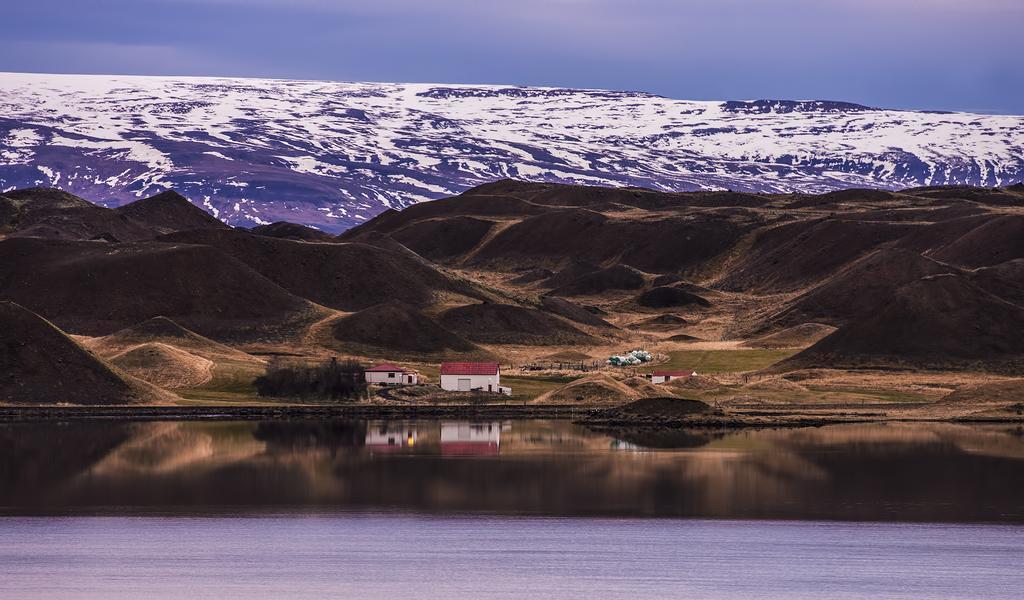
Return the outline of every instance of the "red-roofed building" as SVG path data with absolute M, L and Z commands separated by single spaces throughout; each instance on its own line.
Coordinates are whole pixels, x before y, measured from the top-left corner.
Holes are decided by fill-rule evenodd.
M 367 384 L 392 385 L 414 385 L 418 383 L 418 372 L 388 363 L 384 363 L 365 370 L 365 376 Z
M 657 384 L 665 383 L 674 379 L 687 378 L 697 375 L 697 372 L 692 370 L 655 370 L 652 374 L 652 383 Z
M 492 362 L 449 362 L 441 364 L 441 388 L 448 391 L 478 391 L 511 394 L 511 389 L 500 385 L 500 367 L 498 363 Z

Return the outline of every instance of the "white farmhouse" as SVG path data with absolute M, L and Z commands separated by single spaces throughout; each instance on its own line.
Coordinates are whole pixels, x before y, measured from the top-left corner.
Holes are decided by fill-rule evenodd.
M 418 373 L 408 369 L 388 363 L 384 363 L 365 370 L 365 379 L 367 384 L 392 385 L 414 385 L 418 383 Z
M 692 377 L 697 375 L 697 371 L 687 370 L 657 370 L 652 373 L 651 382 L 654 384 L 661 384 L 671 381 L 675 379 Z
M 442 364 L 440 379 L 441 388 L 448 391 L 481 391 L 511 395 L 511 388 L 500 386 L 500 368 L 498 363 L 492 362 L 485 363 L 467 362 L 450 362 Z

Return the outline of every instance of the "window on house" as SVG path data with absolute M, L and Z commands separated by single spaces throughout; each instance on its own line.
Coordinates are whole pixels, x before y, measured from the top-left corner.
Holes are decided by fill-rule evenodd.
M 388 378 L 395 378 L 396 375 L 395 372 L 388 372 Z

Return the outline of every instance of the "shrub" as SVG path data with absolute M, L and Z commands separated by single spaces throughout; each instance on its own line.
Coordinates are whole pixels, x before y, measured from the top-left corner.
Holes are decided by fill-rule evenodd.
M 317 365 L 275 359 L 269 363 L 265 374 L 257 378 L 254 383 L 258 394 L 262 396 L 308 399 L 343 400 L 356 400 L 366 396 L 367 390 L 364 367 L 357 362 L 349 360 L 340 362 L 334 357 L 324 363 Z

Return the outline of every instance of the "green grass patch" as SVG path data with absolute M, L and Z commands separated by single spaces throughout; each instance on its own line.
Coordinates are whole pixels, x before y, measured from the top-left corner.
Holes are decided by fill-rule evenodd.
M 512 388 L 513 395 L 508 400 L 523 402 L 528 402 L 547 392 L 562 386 L 577 379 L 577 377 L 559 376 L 501 376 L 501 384 Z
M 865 388 L 849 387 L 811 386 L 806 387 L 815 393 L 827 394 L 831 397 L 838 397 L 849 396 L 849 401 L 854 402 L 859 401 L 871 403 L 918 403 L 930 400 L 924 395 L 894 390 L 884 390 Z
M 668 362 L 651 367 L 643 367 L 642 372 L 649 372 L 656 370 L 690 369 L 695 370 L 700 374 L 737 373 L 760 370 L 770 366 L 800 351 L 793 349 L 737 349 L 735 350 L 685 350 L 670 352 Z

